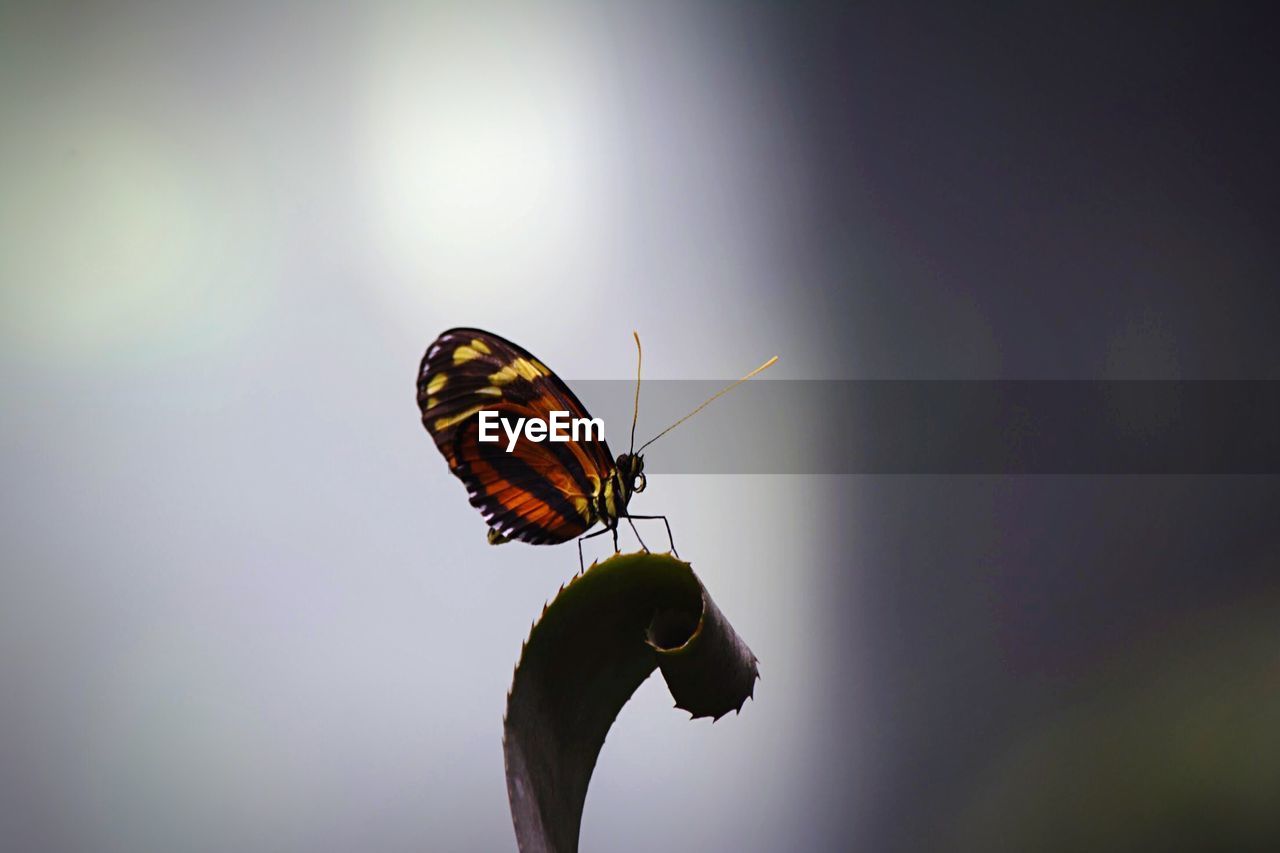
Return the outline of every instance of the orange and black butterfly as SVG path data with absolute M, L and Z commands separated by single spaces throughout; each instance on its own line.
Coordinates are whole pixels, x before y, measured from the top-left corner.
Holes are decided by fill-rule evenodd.
M 489 526 L 488 540 L 495 545 L 515 539 L 534 544 L 556 544 L 578 537 L 581 563 L 581 540 L 611 531 L 616 552 L 619 520 L 662 519 L 673 553 L 675 548 L 666 516 L 640 516 L 627 512 L 631 495 L 645 490 L 644 457 L 635 449 L 614 458 L 605 440 L 589 432 L 580 440 L 561 442 L 517 440 L 509 453 L 506 442 L 479 441 L 480 411 L 494 411 L 503 419 L 534 418 L 548 421 L 553 411 L 568 412 L 570 418 L 590 418 L 582 403 L 559 377 L 525 349 L 488 331 L 459 327 L 442 333 L 426 350 L 417 376 L 417 399 L 424 425 L 453 472 L 467 487 L 471 504 L 480 510 Z M 772 364 L 776 357 L 717 394 L 644 445 L 640 450 L 729 390 Z M 596 522 L 603 525 L 598 532 L 583 536 Z M 635 423 L 633 416 L 630 445 L 634 449 Z M 639 374 L 635 391 L 638 416 Z

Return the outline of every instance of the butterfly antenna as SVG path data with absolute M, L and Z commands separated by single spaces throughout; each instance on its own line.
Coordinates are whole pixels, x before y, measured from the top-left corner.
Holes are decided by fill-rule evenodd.
M 638 332 L 633 331 L 633 335 L 637 349 L 637 375 L 633 416 L 633 421 L 631 429 L 631 433 L 630 446 L 632 450 L 629 454 L 634 451 L 635 432 L 638 418 L 638 408 L 640 392 L 642 359 L 642 351 Z
M 764 371 L 778 361 L 778 356 L 774 356 L 764 363 L 741 378 L 726 387 L 709 398 L 692 411 L 672 424 L 642 446 L 637 453 L 642 451 L 648 446 L 699 412 L 711 403 L 744 382 Z

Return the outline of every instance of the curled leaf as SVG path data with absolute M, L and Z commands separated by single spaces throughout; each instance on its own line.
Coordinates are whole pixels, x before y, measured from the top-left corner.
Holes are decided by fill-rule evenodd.
M 755 656 L 730 626 L 688 564 L 666 554 L 618 554 L 578 575 L 547 605 L 525 644 L 508 699 L 503 732 L 509 798 L 519 849 L 524 853 L 571 853 L 576 850 L 588 782 L 607 732 L 626 701 L 655 668 L 660 668 L 677 706 L 695 717 L 718 717 L 740 708 L 753 692 L 758 673 Z

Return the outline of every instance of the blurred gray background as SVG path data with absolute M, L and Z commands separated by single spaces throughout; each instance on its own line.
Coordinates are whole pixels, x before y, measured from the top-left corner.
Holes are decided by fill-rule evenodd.
M 499 740 L 506 687 L 528 624 L 577 566 L 575 548 L 487 547 L 482 523 L 419 425 L 412 380 L 423 349 L 445 327 L 478 324 L 522 343 L 569 380 L 625 379 L 633 369 L 630 330 L 644 336 L 649 377 L 727 379 L 778 353 L 772 379 L 1279 379 L 1276 217 L 1280 110 L 1267 28 L 1243 6 L 1000 5 L 927 12 L 752 3 L 536 4 L 374 3 L 343 12 L 306 4 L 6 3 L 0 11 L 0 292 L 4 559 L 0 585 L 0 848 L 27 851 L 513 850 Z M 660 679 L 645 683 L 613 728 L 590 787 L 583 850 L 1208 849 L 1278 842 L 1277 487 L 1273 477 L 923 476 L 660 476 L 633 507 L 671 516 L 680 547 L 761 661 L 763 681 L 743 713 L 710 726 L 673 711 Z M 640 433 L 651 434 L 681 412 L 643 409 Z M 718 442 L 693 420 L 683 441 Z

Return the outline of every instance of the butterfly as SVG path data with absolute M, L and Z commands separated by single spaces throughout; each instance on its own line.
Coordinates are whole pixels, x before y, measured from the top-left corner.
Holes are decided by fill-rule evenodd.
M 642 450 L 723 394 L 775 363 L 776 356 L 711 398 L 634 451 L 639 398 L 641 350 L 638 334 L 634 333 L 638 356 L 636 402 L 631 431 L 631 450 L 614 458 L 602 434 L 581 436 L 566 442 L 515 440 L 509 451 L 506 441 L 480 441 L 480 413 L 495 412 L 510 423 L 519 418 L 548 420 L 553 411 L 568 412 L 570 418 L 590 418 L 583 404 L 553 371 L 522 347 L 491 332 L 473 328 L 453 328 L 442 333 L 426 350 L 417 375 L 417 400 L 424 425 L 455 476 L 467 487 L 471 504 L 481 512 L 489 526 L 488 541 L 495 545 L 514 540 L 535 544 L 556 544 L 577 538 L 581 565 L 583 540 L 610 532 L 617 552 L 619 523 L 625 517 L 645 552 L 646 548 L 632 520 L 663 520 L 672 553 L 676 553 L 667 517 L 630 514 L 629 500 L 646 488 Z M 598 522 L 602 529 L 584 536 Z

